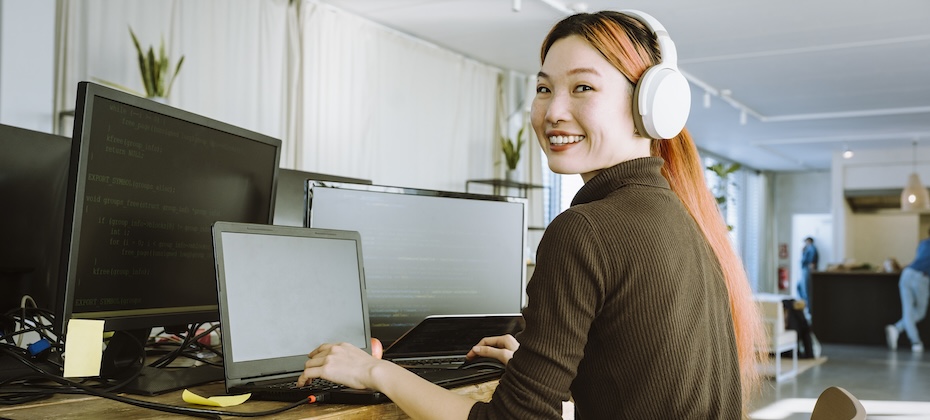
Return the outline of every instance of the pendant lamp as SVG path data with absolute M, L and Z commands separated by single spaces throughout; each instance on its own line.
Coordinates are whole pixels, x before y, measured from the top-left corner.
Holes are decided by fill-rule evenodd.
M 909 175 L 907 183 L 901 194 L 901 207 L 902 211 L 915 211 L 930 210 L 930 195 L 921 182 L 916 169 L 917 142 L 914 140 L 913 167 L 913 172 Z

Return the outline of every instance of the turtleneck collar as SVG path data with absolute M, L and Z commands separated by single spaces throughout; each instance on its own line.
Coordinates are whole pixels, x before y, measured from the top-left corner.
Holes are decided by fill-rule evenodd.
M 584 184 L 572 201 L 572 206 L 592 202 L 603 198 L 613 191 L 622 187 L 635 184 L 667 189 L 671 187 L 660 171 L 665 161 L 660 157 L 648 157 L 632 159 L 603 170 L 597 175 Z

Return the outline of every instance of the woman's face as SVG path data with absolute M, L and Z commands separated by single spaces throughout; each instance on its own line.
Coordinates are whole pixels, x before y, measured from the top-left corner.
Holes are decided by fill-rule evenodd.
M 591 179 L 601 170 L 631 159 L 650 155 L 650 140 L 634 134 L 631 106 L 631 83 L 595 49 L 579 36 L 573 35 L 556 41 L 549 49 L 538 77 L 535 99 L 532 106 L 531 121 L 552 172 L 564 174 L 581 174 L 585 182 Z

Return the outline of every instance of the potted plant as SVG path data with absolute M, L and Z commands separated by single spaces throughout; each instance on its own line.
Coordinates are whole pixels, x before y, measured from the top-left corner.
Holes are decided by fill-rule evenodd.
M 106 84 L 131 93 L 153 99 L 163 99 L 168 97 L 174 82 L 182 66 L 185 57 L 182 55 L 174 67 L 173 73 L 169 73 L 170 61 L 165 50 L 164 40 L 162 37 L 157 57 L 153 46 L 149 46 L 148 50 L 144 51 L 130 26 L 129 31 L 137 53 L 139 67 L 145 92 L 143 93 L 112 82 L 100 81 Z
M 507 167 L 506 178 L 505 178 L 508 182 L 512 180 L 513 176 L 513 173 L 516 169 L 520 159 L 520 153 L 525 141 L 524 142 L 523 137 L 526 127 L 525 123 L 517 133 L 516 139 L 516 143 L 508 137 L 501 137 L 501 146 Z
M 741 165 L 737 163 L 726 164 L 722 163 L 716 163 L 705 168 L 714 173 L 718 178 L 718 182 L 713 186 L 712 190 L 717 202 L 721 207 L 725 208 L 727 200 L 727 190 L 730 182 L 729 177 L 731 174 L 741 169 Z
M 137 52 L 139 64 L 144 86 L 146 91 L 146 97 L 167 97 L 184 61 L 184 57 L 182 54 L 169 80 L 169 59 L 165 53 L 164 37 L 161 40 L 158 57 L 154 55 L 154 49 L 151 45 L 145 55 L 137 38 L 130 27 L 129 31 Z
M 717 203 L 720 208 L 722 213 L 726 213 L 728 197 L 728 188 L 731 184 L 730 175 L 741 169 L 741 165 L 738 163 L 725 164 L 718 162 L 705 168 L 711 171 L 717 176 L 718 180 L 711 189 Z M 732 230 L 733 226 L 727 225 L 728 230 Z

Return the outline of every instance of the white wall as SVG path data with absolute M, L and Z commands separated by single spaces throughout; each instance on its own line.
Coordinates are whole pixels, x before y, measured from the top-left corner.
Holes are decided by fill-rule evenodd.
M 775 251 L 776 267 L 786 267 L 789 271 L 789 278 L 795 278 L 798 266 L 792 256 L 802 244 L 792 239 L 793 225 L 794 216 L 801 214 L 818 214 L 831 213 L 833 200 L 831 194 L 831 179 L 830 172 L 820 171 L 811 172 L 786 172 L 773 174 L 773 183 L 772 200 L 773 228 L 775 243 Z M 777 291 L 777 278 L 774 273 L 760 279 L 759 290 L 773 292 Z M 780 255 L 778 249 L 781 245 L 787 248 L 784 256 Z M 829 262 L 822 259 L 821 266 Z
M 53 122 L 54 51 L 55 0 L 0 0 L 0 123 L 43 132 L 52 132 Z
M 886 211 L 872 215 L 852 213 L 842 194 L 848 189 L 903 189 L 909 174 L 916 170 L 925 186 L 930 179 L 930 145 L 918 145 L 916 154 L 912 145 L 903 142 L 880 150 L 857 150 L 852 159 L 844 159 L 839 152 L 834 155 L 831 176 L 831 194 L 836 204 L 833 209 L 834 227 L 834 242 L 837 256 L 880 265 L 889 256 L 896 257 L 903 266 L 913 259 L 919 238 L 926 237 L 929 216 L 925 213 L 905 213 L 898 211 Z M 885 242 L 879 244 L 879 239 Z
M 850 257 L 859 263 L 868 263 L 874 267 L 880 267 L 884 260 L 890 257 L 895 258 L 902 266 L 910 263 L 916 255 L 916 246 L 921 236 L 918 215 L 902 213 L 853 214 L 849 222 L 850 229 L 847 236 L 848 244 L 847 252 Z

